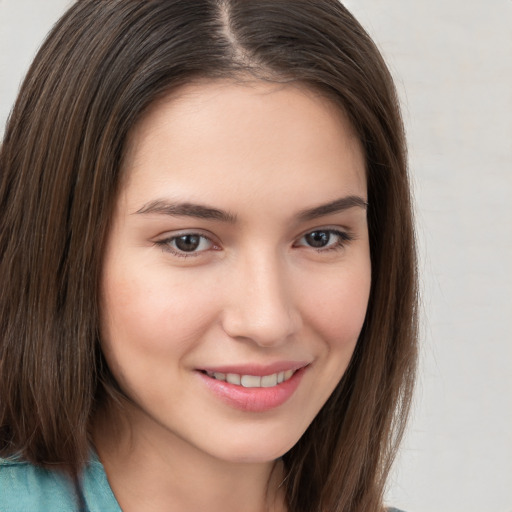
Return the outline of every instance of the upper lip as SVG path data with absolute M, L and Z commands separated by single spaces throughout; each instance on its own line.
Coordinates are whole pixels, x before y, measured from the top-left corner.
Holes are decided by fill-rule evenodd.
M 208 366 L 197 368 L 201 371 L 213 373 L 236 374 L 243 375 L 264 376 L 291 370 L 295 371 L 309 365 L 310 363 L 306 361 L 277 361 L 269 364 L 255 364 L 251 363 L 247 364 L 236 364 Z

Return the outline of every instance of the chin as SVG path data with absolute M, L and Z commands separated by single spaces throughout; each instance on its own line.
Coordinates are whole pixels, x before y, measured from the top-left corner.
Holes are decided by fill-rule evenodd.
M 291 437 L 289 430 L 285 435 L 265 434 L 258 435 L 250 439 L 245 439 L 241 437 L 226 443 L 218 444 L 212 455 L 223 460 L 235 463 L 242 463 L 246 464 L 251 463 L 256 464 L 267 463 L 279 459 L 292 448 L 300 440 L 301 435 Z

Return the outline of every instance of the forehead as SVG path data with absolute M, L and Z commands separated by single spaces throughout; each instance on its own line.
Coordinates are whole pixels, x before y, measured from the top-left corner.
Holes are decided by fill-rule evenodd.
M 240 83 L 226 80 L 193 83 L 179 89 L 153 105 L 135 127 L 129 138 L 124 166 L 127 188 L 140 194 L 157 194 L 159 189 L 164 193 L 189 194 L 192 190 L 206 199 L 216 191 L 242 194 L 263 192 L 270 187 L 302 194 L 312 187 L 327 189 L 331 186 L 333 199 L 344 193 L 364 194 L 366 190 L 365 163 L 360 143 L 342 110 L 331 100 L 300 84 L 280 84 L 256 81 Z

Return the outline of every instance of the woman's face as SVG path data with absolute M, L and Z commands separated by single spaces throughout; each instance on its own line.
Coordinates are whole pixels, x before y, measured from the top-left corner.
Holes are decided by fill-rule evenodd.
M 131 134 L 124 171 L 125 177 L 107 242 L 102 281 L 102 346 L 113 375 L 137 407 L 132 426 L 135 436 L 157 431 L 159 438 L 225 460 L 243 462 L 270 461 L 282 455 L 295 444 L 338 384 L 350 360 L 365 317 L 371 281 L 369 246 L 365 202 L 367 197 L 364 154 L 346 119 L 331 102 L 300 86 L 254 82 L 240 85 L 226 80 L 189 85 L 153 107 Z

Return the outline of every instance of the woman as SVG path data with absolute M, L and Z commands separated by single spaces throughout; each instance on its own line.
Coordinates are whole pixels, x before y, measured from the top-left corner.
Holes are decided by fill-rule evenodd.
M 193 0 L 84 0 L 73 5 L 49 35 L 28 73 L 8 124 L 0 156 L 1 251 L 0 454 L 0 504 L 8 510 L 164 510 L 381 511 L 384 483 L 404 426 L 412 390 L 416 352 L 416 287 L 414 241 L 402 125 L 392 80 L 374 44 L 353 17 L 335 0 Z

